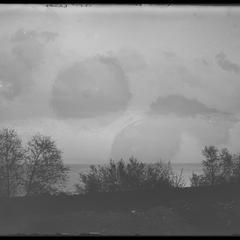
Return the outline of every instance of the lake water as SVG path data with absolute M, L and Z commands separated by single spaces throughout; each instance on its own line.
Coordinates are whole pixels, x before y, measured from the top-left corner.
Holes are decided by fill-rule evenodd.
M 186 184 L 186 186 L 190 186 L 190 182 L 189 178 L 191 177 L 193 172 L 199 174 L 203 173 L 202 172 L 201 165 L 200 163 L 172 163 L 172 167 L 174 172 L 180 174 L 180 173 L 183 168 L 183 177 Z M 89 166 L 91 165 L 85 164 L 70 164 L 66 165 L 70 168 L 69 177 L 65 189 L 66 192 L 74 192 L 75 190 L 75 183 L 76 185 L 79 181 L 79 173 L 83 173 L 89 170 Z

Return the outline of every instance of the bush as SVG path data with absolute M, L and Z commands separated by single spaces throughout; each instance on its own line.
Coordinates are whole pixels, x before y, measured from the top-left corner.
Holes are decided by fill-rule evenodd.
M 197 187 L 201 186 L 208 185 L 206 182 L 206 177 L 205 179 L 204 175 L 198 175 L 194 173 L 193 172 L 191 179 L 190 177 L 191 186 L 193 187 Z
M 171 164 L 165 164 L 160 162 L 153 164 L 146 164 L 139 161 L 136 158 L 132 157 L 126 162 L 121 159 L 121 160 L 117 162 L 110 160 L 109 164 L 105 165 L 96 165 L 98 166 L 91 165 L 89 173 L 80 173 L 80 182 L 84 185 L 82 188 L 82 184 L 78 184 L 76 187 L 78 192 L 83 192 L 87 193 L 94 192 L 113 192 L 120 191 L 143 190 L 154 190 L 166 188 L 176 187 L 180 187 L 184 185 L 182 177 L 174 174 L 171 167 Z
M 227 148 L 224 148 L 220 150 L 213 146 L 206 147 L 203 150 L 203 154 L 205 158 L 202 162 L 202 166 L 203 174 L 198 175 L 193 172 L 191 179 L 191 186 L 197 186 L 212 185 L 210 186 L 228 183 L 235 183 L 240 182 L 240 154 L 231 154 Z

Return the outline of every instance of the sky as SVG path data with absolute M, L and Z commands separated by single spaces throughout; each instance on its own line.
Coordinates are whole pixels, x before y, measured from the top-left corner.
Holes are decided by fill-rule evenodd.
M 55 7 L 48 7 L 44 5 L 0 5 L 0 128 L 15 128 L 25 143 L 35 133 L 51 136 L 62 151 L 64 163 L 106 163 L 111 157 L 115 160 L 124 159 L 134 156 L 143 162 L 168 161 L 175 163 L 198 163 L 202 161 L 201 151 L 205 145 L 214 145 L 220 148 L 227 147 L 233 152 L 240 152 L 240 8 L 231 6 L 214 7 L 208 6 L 128 6 L 106 5 Z

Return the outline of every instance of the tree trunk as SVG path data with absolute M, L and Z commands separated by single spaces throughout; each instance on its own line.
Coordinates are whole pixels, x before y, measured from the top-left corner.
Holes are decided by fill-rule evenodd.
M 9 167 L 7 164 L 7 197 L 10 198 L 10 176 Z

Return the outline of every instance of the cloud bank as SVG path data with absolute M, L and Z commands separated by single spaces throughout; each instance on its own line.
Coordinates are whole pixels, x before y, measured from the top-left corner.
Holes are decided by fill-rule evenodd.
M 195 99 L 189 99 L 183 96 L 179 95 L 168 95 L 170 96 L 162 97 L 158 97 L 157 100 L 150 105 L 151 111 L 152 113 L 163 114 L 174 114 L 178 116 L 182 116 L 186 117 L 200 115 L 206 115 L 218 113 L 220 112 L 217 109 L 209 107 Z
M 131 94 L 129 90 L 127 76 L 115 58 L 102 56 L 97 56 L 76 63 L 70 67 L 60 72 L 55 80 L 52 92 L 51 104 L 56 114 L 61 118 L 92 118 L 126 109 L 131 98 Z

